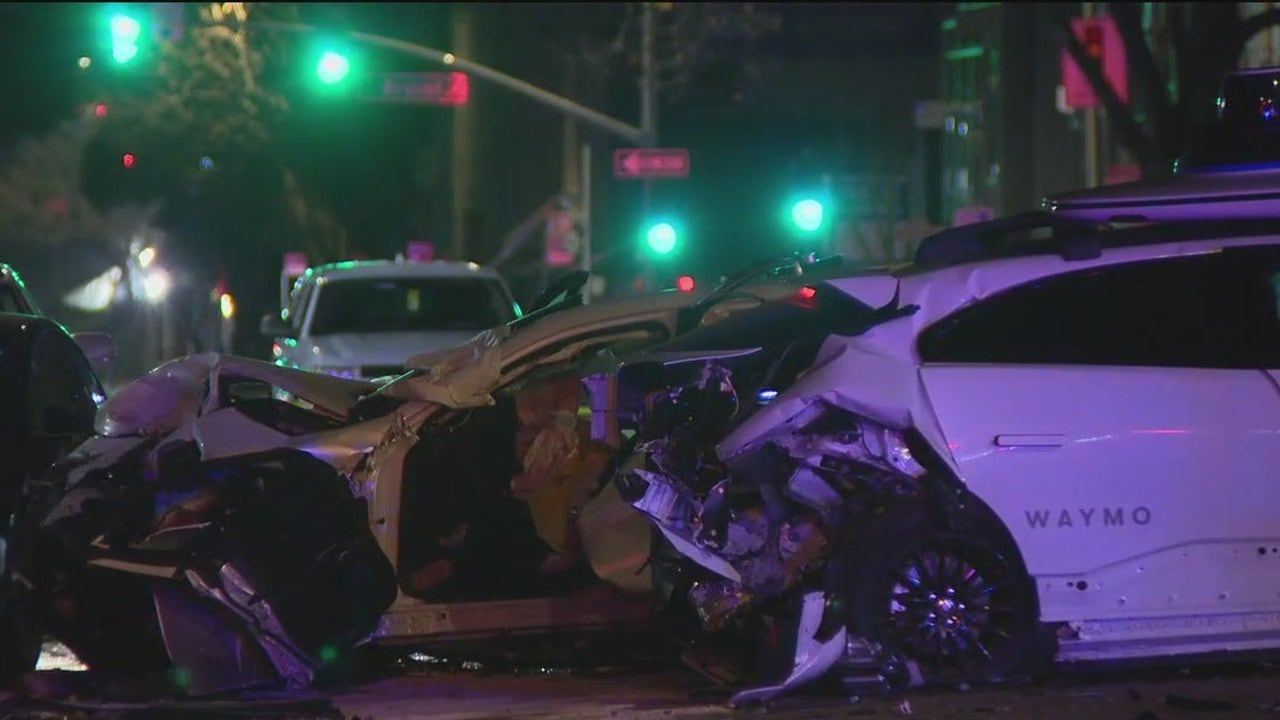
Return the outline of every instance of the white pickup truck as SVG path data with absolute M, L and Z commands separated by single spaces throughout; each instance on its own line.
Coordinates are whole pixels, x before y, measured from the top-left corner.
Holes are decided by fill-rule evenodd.
M 505 282 L 495 270 L 469 262 L 365 260 L 327 264 L 309 268 L 295 284 L 284 312 L 264 316 L 260 332 L 273 340 L 272 357 L 278 364 L 354 379 L 399 375 L 408 357 L 458 346 L 479 332 L 511 321 L 522 315 Z

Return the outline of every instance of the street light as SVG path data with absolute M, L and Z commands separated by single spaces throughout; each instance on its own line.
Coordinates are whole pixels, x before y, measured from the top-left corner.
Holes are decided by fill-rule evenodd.
M 330 85 L 339 83 L 346 79 L 350 72 L 350 61 L 346 56 L 330 49 L 322 54 L 316 66 L 316 76 L 322 83 Z

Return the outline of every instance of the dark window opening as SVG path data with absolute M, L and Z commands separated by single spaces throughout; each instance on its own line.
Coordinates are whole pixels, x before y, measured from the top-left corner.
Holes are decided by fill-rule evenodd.
M 97 382 L 88 364 L 73 341 L 63 333 L 50 330 L 39 333 L 33 344 L 31 360 L 29 407 L 32 432 L 36 436 L 71 436 L 91 432 L 97 407 L 94 396 L 97 389 Z
M 1206 368 L 1272 368 L 1280 366 L 1280 309 L 1275 278 L 1280 268 L 1280 247 L 1262 246 L 1184 257 L 1166 258 L 1099 267 L 1049 277 L 997 293 L 934 324 L 921 336 L 918 347 L 923 362 L 950 363 L 1063 364 Z

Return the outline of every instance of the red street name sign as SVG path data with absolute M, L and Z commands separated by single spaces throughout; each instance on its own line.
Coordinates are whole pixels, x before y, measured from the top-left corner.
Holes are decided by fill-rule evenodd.
M 382 74 L 380 85 L 366 99 L 385 102 L 447 106 L 459 106 L 468 104 L 470 91 L 469 76 L 459 72 L 407 72 Z
M 689 154 L 686 148 L 629 148 L 614 150 L 614 174 L 616 178 L 625 179 L 666 178 L 679 178 L 688 177 L 690 170 Z

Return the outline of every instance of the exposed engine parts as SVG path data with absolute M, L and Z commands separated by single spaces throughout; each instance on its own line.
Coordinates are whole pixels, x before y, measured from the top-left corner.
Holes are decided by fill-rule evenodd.
M 709 361 L 693 383 L 652 393 L 646 402 L 637 449 L 645 455 L 645 464 L 618 482 L 624 498 L 648 516 L 678 551 L 709 572 L 694 581 L 687 593 L 706 629 L 715 630 L 752 605 L 796 587 L 829 558 L 835 536 L 893 497 L 916 494 L 924 470 L 913 458 L 899 432 L 818 399 L 792 422 L 795 431 L 766 439 L 727 459 L 718 458 L 716 445 L 732 427 L 741 409 L 731 370 Z

